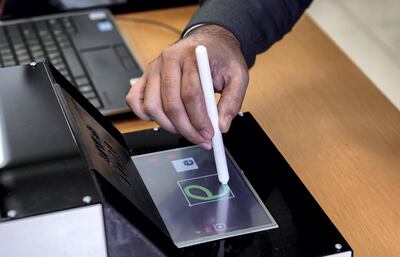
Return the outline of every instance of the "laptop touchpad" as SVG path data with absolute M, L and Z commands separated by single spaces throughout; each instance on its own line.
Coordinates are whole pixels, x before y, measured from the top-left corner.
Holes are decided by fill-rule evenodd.
M 90 75 L 95 76 L 102 76 L 107 75 L 114 74 L 119 71 L 125 71 L 124 67 L 121 60 L 113 48 L 106 47 L 108 48 L 104 48 L 93 50 L 82 52 L 83 61 L 86 63 L 86 66 Z

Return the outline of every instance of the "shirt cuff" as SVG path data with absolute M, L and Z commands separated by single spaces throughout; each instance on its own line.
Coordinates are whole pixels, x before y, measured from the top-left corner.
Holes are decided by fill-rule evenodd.
M 188 34 L 189 33 L 195 29 L 202 26 L 206 25 L 210 25 L 205 23 L 199 23 L 201 24 L 197 24 L 193 26 L 186 30 L 187 31 L 183 34 L 182 38 L 185 38 Z

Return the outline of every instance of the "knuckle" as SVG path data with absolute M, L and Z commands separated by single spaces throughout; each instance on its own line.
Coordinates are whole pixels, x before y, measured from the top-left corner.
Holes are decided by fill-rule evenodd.
M 133 100 L 131 99 L 130 95 L 127 95 L 125 98 L 125 102 L 131 110 L 132 108 L 133 110 L 132 104 Z
M 160 57 L 163 63 L 168 63 L 172 61 L 176 61 L 177 59 L 177 52 L 173 47 L 172 49 L 171 47 L 164 50 L 163 51 Z
M 175 116 L 179 115 L 180 111 L 179 105 L 178 105 L 176 101 L 172 100 L 168 100 L 163 103 L 164 111 L 165 112 L 167 116 L 172 117 L 170 116 Z
M 134 93 L 131 89 L 128 94 L 127 94 L 125 98 L 125 102 L 129 107 L 130 108 L 133 110 L 135 109 L 135 103 L 139 100 L 137 99 L 136 98 Z
M 129 102 L 133 101 L 131 100 L 132 96 L 132 91 L 131 89 L 125 97 L 125 101 L 128 105 L 129 103 Z
M 187 60 L 185 60 L 184 65 L 182 71 L 182 76 L 186 77 L 191 83 L 196 81 L 199 77 L 195 60 L 191 59 Z
M 185 137 L 185 138 L 194 143 L 197 144 L 202 142 L 202 138 L 194 131 L 189 130 L 185 129 L 180 129 L 182 130 L 178 131 L 179 133 Z
M 168 90 L 171 90 L 177 86 L 178 82 L 178 78 L 172 74 L 167 73 L 163 73 L 162 76 L 162 87 L 164 87 Z
M 240 110 L 242 102 L 242 98 L 239 96 L 235 96 L 233 99 L 233 104 L 234 102 L 233 106 L 232 111 L 236 113 L 237 112 Z
M 152 73 L 153 73 L 155 68 L 156 68 L 159 62 L 160 57 L 159 57 L 155 59 L 149 63 L 147 68 L 145 69 L 144 74 L 148 75 L 147 76 Z
M 200 99 L 200 95 L 197 89 L 195 91 L 193 87 L 186 87 L 186 88 L 182 90 L 182 98 L 183 102 L 194 102 Z
M 142 109 L 143 107 L 143 111 L 146 115 L 150 116 L 154 116 L 157 112 L 157 106 L 151 102 L 147 101 L 146 100 L 143 104 Z

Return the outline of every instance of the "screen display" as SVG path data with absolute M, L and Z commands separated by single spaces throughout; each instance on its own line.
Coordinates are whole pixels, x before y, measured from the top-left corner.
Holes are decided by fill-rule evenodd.
M 210 241 L 278 227 L 276 222 L 260 200 L 240 170 L 228 154 L 227 158 L 230 177 L 228 185 L 223 185 L 218 181 L 213 152 L 204 150 L 198 146 L 182 148 L 131 157 L 149 192 L 174 243 L 179 247 L 184 247 Z

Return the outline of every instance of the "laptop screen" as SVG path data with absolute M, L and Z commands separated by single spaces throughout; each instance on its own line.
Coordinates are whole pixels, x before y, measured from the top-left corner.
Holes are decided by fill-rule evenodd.
M 139 11 L 163 8 L 188 5 L 198 4 L 198 0 L 37 0 L 33 1 L 29 0 L 0 0 L 0 18 L 3 20 L 18 18 L 35 16 L 55 13 L 80 10 L 92 8 L 109 8 L 114 13 L 119 13 Z

